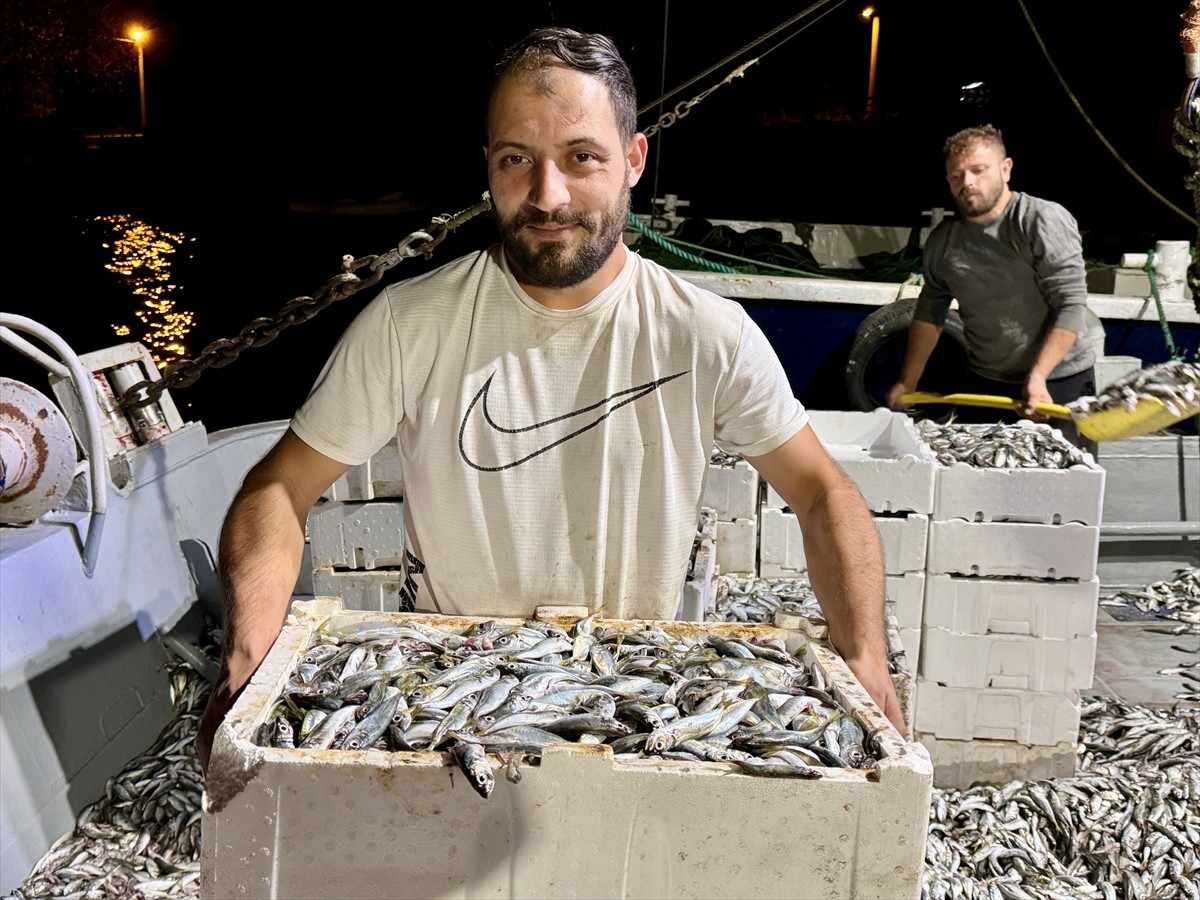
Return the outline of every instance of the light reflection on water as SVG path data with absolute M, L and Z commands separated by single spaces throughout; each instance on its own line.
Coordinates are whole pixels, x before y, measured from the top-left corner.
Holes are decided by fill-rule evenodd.
M 196 239 L 183 233 L 169 232 L 125 213 L 92 217 L 88 224 L 89 232 L 95 231 L 108 255 L 105 269 L 115 275 L 135 300 L 133 316 L 139 324 L 112 322 L 111 327 L 118 337 L 136 340 L 145 345 L 160 368 L 175 360 L 188 357 L 189 351 L 184 337 L 196 327 L 194 311 L 178 309 L 176 297 L 182 286 L 173 282 L 172 266 L 175 255 Z M 142 333 L 133 336 L 135 327 Z

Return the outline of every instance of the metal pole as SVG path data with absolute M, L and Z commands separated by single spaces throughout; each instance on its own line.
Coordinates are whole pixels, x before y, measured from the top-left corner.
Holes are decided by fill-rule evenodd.
M 872 26 L 870 60 L 868 94 L 866 108 L 866 116 L 871 117 L 874 113 L 874 103 L 876 72 L 876 65 L 880 26 L 880 18 L 877 14 L 872 19 Z
M 140 39 L 135 42 L 137 48 L 138 60 L 139 83 L 140 105 L 140 128 L 143 135 L 145 133 L 146 125 L 146 102 L 145 85 L 144 62 L 143 50 L 141 41 Z

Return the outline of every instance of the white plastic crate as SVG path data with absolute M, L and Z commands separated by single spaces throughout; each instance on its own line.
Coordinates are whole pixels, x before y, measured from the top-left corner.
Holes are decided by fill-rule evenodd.
M 1100 525 L 1106 473 L 1089 454 L 1085 454 L 1085 461 L 1067 469 L 1021 468 L 982 468 L 963 463 L 940 467 L 937 476 L 933 520 L 963 519 L 975 522 L 1013 522 L 1051 524 L 1080 523 L 1086 525 Z
M 351 468 L 329 487 L 324 495 L 327 499 L 337 501 L 361 501 L 379 498 L 401 498 L 403 494 L 403 483 L 397 439 L 393 438 L 390 442 L 374 454 L 367 462 Z
M 756 573 L 758 564 L 758 527 L 756 518 L 746 518 L 732 521 L 717 521 L 715 542 L 716 564 L 721 574 L 743 573 Z
M 1038 581 L 1019 579 L 970 578 L 945 575 L 928 575 L 925 582 L 924 626 L 966 634 L 1022 634 L 1040 638 L 1065 640 L 1095 634 L 1100 582 L 1098 578 L 1078 581 Z
M 398 612 L 400 588 L 403 582 L 402 572 L 398 569 L 350 570 L 321 567 L 312 571 L 313 596 L 332 596 L 341 598 L 346 609 Z
M 310 513 L 307 524 L 313 569 L 324 567 L 363 569 L 402 565 L 404 551 L 403 526 L 403 501 L 397 500 L 365 503 L 330 501 L 315 507 Z
M 931 574 L 942 574 L 1063 579 L 1090 579 L 1096 575 L 1099 538 L 1099 527 L 1072 523 L 1059 525 L 995 522 L 976 523 L 957 519 L 948 521 L 933 520 L 930 524 L 926 571 Z
M 976 688 L 1009 688 L 1041 692 L 1063 692 L 1092 687 L 1096 646 L 1096 634 L 1064 640 L 1051 640 L 1023 635 L 1001 634 L 962 634 L 925 626 L 922 637 L 923 666 L 921 676 L 949 687 Z
M 758 511 L 761 479 L 757 470 L 744 460 L 739 460 L 729 466 L 709 464 L 703 494 L 702 505 L 714 509 L 718 520 L 730 521 L 755 518 Z
M 539 765 L 525 765 L 519 785 L 498 776 L 490 799 L 480 799 L 444 753 L 281 749 L 256 746 L 250 738 L 264 721 L 315 629 L 328 619 L 379 618 L 380 613 L 347 613 L 330 597 L 297 604 L 268 656 L 217 732 L 203 800 L 200 893 L 208 897 L 543 897 L 792 896 L 918 898 L 933 775 L 926 750 L 896 734 L 838 657 L 800 635 L 766 626 L 668 622 L 660 626 L 682 633 L 780 636 L 824 670 L 834 693 L 867 727 L 879 728 L 883 754 L 877 770 L 823 769 L 818 780 L 769 778 L 739 773 L 728 764 L 652 760 L 615 760 L 605 745 L 564 744 L 543 749 Z M 481 619 L 423 616 L 432 625 L 465 628 Z M 609 622 L 617 627 L 642 628 L 644 623 Z
M 917 680 L 917 698 L 914 731 L 932 734 L 940 738 L 969 741 L 979 739 L 1013 741 L 1025 744 L 1051 746 L 1066 741 L 1077 742 L 1081 713 L 1079 692 L 1037 692 L 1017 689 L 965 688 L 944 686 L 921 675 Z M 922 663 L 928 665 L 928 653 Z
M 872 511 L 932 513 L 938 464 L 934 452 L 920 437 L 910 417 L 902 413 L 880 408 L 870 412 L 809 410 L 810 422 L 817 437 L 859 488 Z M 768 506 L 783 507 L 782 498 L 768 486 Z
M 760 512 L 759 552 L 760 560 L 760 574 L 766 577 L 793 577 L 807 572 L 807 562 L 803 545 L 802 533 L 795 514 L 776 507 L 764 505 Z M 903 517 L 875 516 L 873 520 L 878 527 L 883 551 L 885 574 L 893 575 L 924 571 L 925 565 L 929 517 L 922 514 L 911 514 Z

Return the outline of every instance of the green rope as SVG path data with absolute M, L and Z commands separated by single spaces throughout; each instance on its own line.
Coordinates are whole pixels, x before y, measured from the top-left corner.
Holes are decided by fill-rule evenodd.
M 1144 269 L 1147 274 L 1152 295 L 1155 302 L 1166 346 L 1173 361 L 1182 361 L 1187 355 L 1179 351 L 1173 339 L 1160 295 L 1154 264 L 1156 254 L 1155 250 L 1150 250 Z
M 736 270 L 730 267 L 719 263 L 715 263 L 681 249 L 672 245 L 679 242 L 669 241 L 665 238 L 646 226 L 631 210 L 628 215 L 628 222 L 653 242 L 669 252 L 692 263 L 714 271 L 730 274 L 737 274 Z

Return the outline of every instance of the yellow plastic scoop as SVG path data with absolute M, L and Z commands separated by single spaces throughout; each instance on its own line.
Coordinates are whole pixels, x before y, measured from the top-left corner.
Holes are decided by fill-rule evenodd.
M 1134 409 L 1120 407 L 1084 413 L 1076 413 L 1065 405 L 1041 403 L 1036 406 L 1037 413 L 1055 419 L 1073 421 L 1080 434 L 1092 441 L 1099 442 L 1126 439 L 1155 432 L 1200 413 L 1200 404 L 1181 404 L 1181 411 L 1173 412 L 1158 398 L 1141 398 Z M 1017 411 L 1023 407 L 1024 402 L 1000 396 L 957 393 L 945 395 L 927 392 L 913 392 L 899 396 L 898 402 L 905 404 L 938 403 L 987 407 Z

